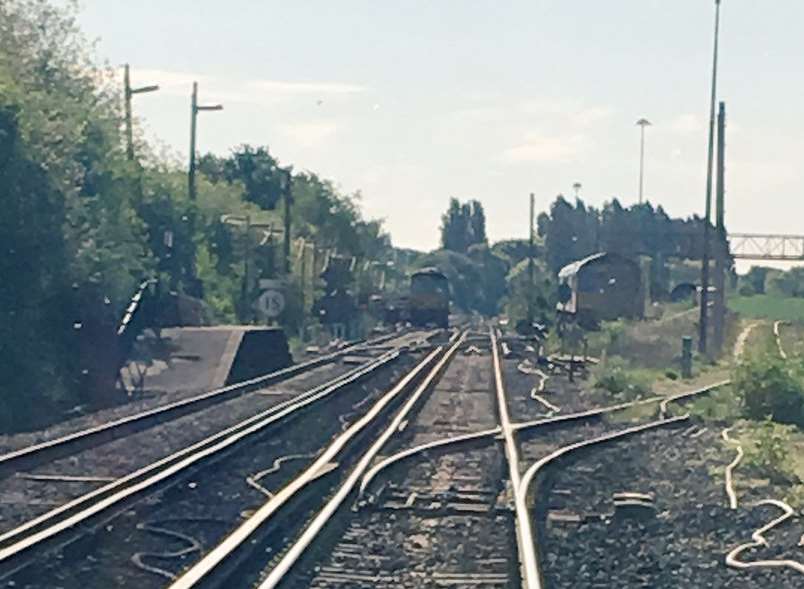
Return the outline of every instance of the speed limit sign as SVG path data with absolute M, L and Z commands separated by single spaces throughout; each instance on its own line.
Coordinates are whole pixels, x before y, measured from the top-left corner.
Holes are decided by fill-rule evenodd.
M 255 304 L 257 308 L 266 318 L 271 319 L 277 318 L 281 314 L 285 307 L 285 296 L 278 290 L 272 290 L 265 290 L 258 298 Z

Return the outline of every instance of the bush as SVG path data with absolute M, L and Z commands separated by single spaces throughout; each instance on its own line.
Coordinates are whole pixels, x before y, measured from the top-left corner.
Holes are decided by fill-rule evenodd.
M 615 396 L 627 401 L 643 397 L 650 392 L 650 379 L 638 371 L 630 370 L 624 360 L 618 357 L 611 357 L 593 369 L 594 388 L 606 390 Z
M 797 481 L 797 477 L 794 473 L 790 457 L 791 439 L 789 426 L 782 426 L 770 420 L 765 420 L 755 428 L 753 434 L 755 445 L 746 451 L 746 464 L 756 469 L 761 476 L 768 477 L 773 484 L 786 484 Z
M 800 366 L 795 362 L 787 362 L 771 353 L 764 353 L 747 358 L 736 367 L 734 378 L 734 388 L 743 404 L 745 415 L 751 419 L 762 420 L 768 418 L 777 423 L 797 425 L 804 428 L 804 375 Z

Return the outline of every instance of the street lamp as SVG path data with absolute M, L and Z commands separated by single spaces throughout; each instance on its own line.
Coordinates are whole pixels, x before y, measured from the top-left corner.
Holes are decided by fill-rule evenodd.
M 714 148 L 715 114 L 717 87 L 717 77 L 718 55 L 720 8 L 721 0 L 715 0 L 716 10 L 715 21 L 713 60 L 711 90 L 707 166 L 707 178 L 703 246 L 699 328 L 699 351 L 702 355 L 707 353 L 709 266 L 709 227 L 711 220 L 712 185 Z
M 159 85 L 152 85 L 136 88 L 132 88 L 130 82 L 130 71 L 129 64 L 124 64 L 124 87 L 125 109 L 125 127 L 127 146 L 126 151 L 128 160 L 134 160 L 132 117 L 132 95 L 153 92 L 159 90 Z
M 280 176 L 279 180 L 280 186 L 280 190 L 284 199 L 284 241 L 283 245 L 284 267 L 285 274 L 290 274 L 291 270 L 291 251 L 291 207 L 292 203 L 291 188 L 292 181 L 291 168 L 285 168 L 280 170 Z
M 572 187 L 574 191 L 575 198 L 578 199 L 582 185 L 581 183 L 576 181 L 577 182 L 573 183 Z
M 197 116 L 200 111 L 218 111 L 223 110 L 223 106 L 219 104 L 202 106 L 198 104 L 197 96 L 198 90 L 198 86 L 197 82 L 193 82 L 193 87 L 191 101 L 191 129 L 190 152 L 190 159 L 188 179 L 188 192 L 190 200 L 194 201 L 196 198 L 195 173 L 196 163 L 196 138 Z
M 652 125 L 646 118 L 640 118 L 635 124 L 641 128 L 640 154 L 639 181 L 639 194 L 638 201 L 641 205 L 643 201 L 644 181 L 644 158 L 645 136 L 645 128 Z

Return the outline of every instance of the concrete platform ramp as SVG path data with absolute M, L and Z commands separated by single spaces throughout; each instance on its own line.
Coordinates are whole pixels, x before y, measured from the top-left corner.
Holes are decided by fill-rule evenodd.
M 130 393 L 142 392 L 167 393 L 203 392 L 268 373 L 291 365 L 292 361 L 284 331 L 278 328 L 247 326 L 215 326 L 211 327 L 175 327 L 162 329 L 158 338 L 154 333 L 146 333 L 138 342 L 132 357 L 121 372 L 123 384 Z

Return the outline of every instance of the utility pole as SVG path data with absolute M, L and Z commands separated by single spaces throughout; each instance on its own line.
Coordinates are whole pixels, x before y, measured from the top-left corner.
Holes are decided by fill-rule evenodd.
M 534 193 L 530 193 L 529 232 L 528 267 L 528 282 L 527 305 L 527 310 L 528 328 L 531 329 L 534 321 L 533 299 L 534 285 L 534 207 L 535 209 Z
M 716 237 L 715 284 L 714 327 L 714 343 L 717 351 L 721 353 L 724 342 L 725 312 L 725 270 L 727 250 L 727 239 L 724 220 L 725 188 L 725 124 L 726 120 L 725 103 L 720 101 L 717 125 L 717 184 L 715 216 L 716 220 Z
M 640 154 L 639 177 L 639 190 L 638 203 L 643 204 L 644 184 L 644 163 L 645 141 L 645 128 L 652 125 L 646 118 L 641 118 L 635 124 L 641 128 Z
M 188 177 L 188 194 L 191 201 L 196 200 L 196 185 L 195 181 L 196 161 L 196 138 L 197 118 L 199 111 L 218 111 L 223 110 L 223 106 L 219 104 L 214 105 L 202 106 L 198 105 L 198 86 L 197 82 L 193 82 L 193 86 L 191 100 L 191 125 L 190 148 L 190 157 Z
M 284 261 L 283 266 L 286 275 L 291 274 L 291 214 L 292 200 L 291 191 L 292 177 L 290 169 L 285 169 L 281 171 L 282 176 L 281 185 L 284 201 L 284 236 L 283 253 Z
M 130 69 L 129 64 L 124 64 L 124 86 L 125 120 L 126 148 L 127 160 L 134 160 L 133 133 L 132 108 L 132 95 L 152 92 L 159 90 L 159 85 L 152 85 L 136 88 L 132 88 L 130 82 Z
M 710 112 L 707 165 L 707 178 L 703 246 L 699 328 L 699 353 L 707 354 L 708 317 L 709 287 L 710 236 L 712 189 L 713 164 L 714 154 L 715 110 L 716 101 L 719 28 L 720 6 L 721 0 L 715 0 L 716 9 L 713 59 Z

